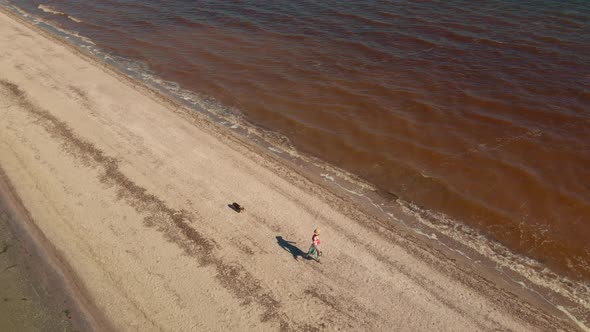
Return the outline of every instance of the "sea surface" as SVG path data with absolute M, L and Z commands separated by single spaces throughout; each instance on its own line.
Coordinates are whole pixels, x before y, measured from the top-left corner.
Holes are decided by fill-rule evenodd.
M 226 106 L 258 126 L 285 135 L 298 151 L 320 158 L 370 182 L 382 192 L 476 229 L 484 236 L 575 280 L 590 282 L 590 2 L 586 0 L 543 1 L 539 0 L 441 1 L 372 1 L 330 0 L 320 1 L 252 0 L 248 1 L 118 0 L 86 1 L 78 0 L 8 0 L 24 10 L 69 31 L 83 36 L 112 56 L 133 61 L 151 74 Z

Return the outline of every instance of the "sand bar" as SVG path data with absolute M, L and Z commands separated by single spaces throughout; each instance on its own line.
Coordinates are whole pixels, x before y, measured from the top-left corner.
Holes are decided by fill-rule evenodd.
M 61 267 L 71 291 L 79 299 L 80 313 L 97 330 L 185 331 L 220 330 L 246 331 L 251 330 L 410 330 L 414 331 L 537 330 L 576 329 L 567 318 L 558 317 L 475 274 L 466 276 L 455 262 L 441 262 L 426 249 L 411 248 L 401 235 L 365 226 L 373 221 L 302 176 L 210 122 L 155 98 L 55 40 L 4 14 L 0 14 L 0 165 L 11 192 L 27 213 L 30 226 L 39 232 L 52 259 Z M 321 265 L 298 256 L 309 246 L 312 230 L 321 226 L 325 254 Z M 227 206 L 236 200 L 247 208 L 238 214 Z

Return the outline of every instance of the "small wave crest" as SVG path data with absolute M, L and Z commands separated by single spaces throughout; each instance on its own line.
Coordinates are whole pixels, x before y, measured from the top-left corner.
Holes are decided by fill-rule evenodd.
M 75 17 L 68 15 L 68 19 L 69 19 L 77 23 L 81 23 L 83 21 Z
M 41 27 L 52 32 L 62 36 L 69 40 L 73 39 L 77 41 L 84 48 L 89 45 L 96 45 L 92 40 L 84 36 L 79 34 L 78 32 L 65 29 L 58 26 L 58 24 L 49 20 L 43 19 L 36 15 L 33 15 L 27 12 L 15 5 L 6 3 L 6 8 L 10 10 L 28 20 L 33 24 Z
M 508 281 L 520 286 L 530 292 L 535 294 L 549 305 L 561 311 L 580 328 L 588 332 L 588 324 L 586 312 L 590 312 L 590 284 L 584 281 L 575 281 L 567 277 L 557 274 L 542 263 L 530 258 L 516 253 L 499 243 L 485 236 L 480 232 L 439 212 L 432 211 L 403 200 L 398 197 L 392 202 L 387 205 L 379 203 L 379 199 L 371 195 L 371 190 L 365 190 L 358 188 L 345 175 L 348 172 L 327 166 L 326 173 L 320 173 L 321 177 L 348 193 L 360 199 L 364 200 L 386 215 L 389 220 L 407 227 L 416 234 L 436 242 L 440 245 L 467 258 L 474 264 L 490 265 Z
M 48 13 L 56 15 L 65 17 L 77 23 L 81 23 L 83 21 L 82 20 L 63 12 L 58 10 L 51 6 L 42 4 L 38 6 L 39 9 L 46 13 Z
M 492 261 L 495 265 L 497 270 L 513 281 L 536 293 L 549 304 L 564 311 L 564 307 L 559 305 L 553 296 L 544 296 L 534 289 L 538 288 L 550 290 L 553 294 L 557 294 L 577 305 L 577 308 L 572 308 L 573 312 L 590 310 L 590 285 L 584 282 L 578 282 L 557 274 L 541 263 L 530 258 L 515 253 L 503 245 L 489 239 L 470 227 L 450 218 L 444 214 L 423 209 L 411 203 L 398 201 L 404 213 L 414 217 L 421 226 L 444 235 Z M 511 271 L 525 280 L 526 284 L 510 278 L 504 271 Z M 568 312 L 568 316 L 574 316 Z
M 403 212 L 417 220 L 419 228 L 413 228 L 414 233 L 434 241 L 438 241 L 443 238 L 449 238 L 469 249 L 469 255 L 457 249 L 451 249 L 470 259 L 471 251 L 492 261 L 502 274 L 509 270 L 523 277 L 513 281 L 521 286 L 532 289 L 543 288 L 550 290 L 579 305 L 575 309 L 565 308 L 570 312 L 590 310 L 590 288 L 587 284 L 575 282 L 554 273 L 538 262 L 513 253 L 507 248 L 486 238 L 475 230 L 450 219 L 444 215 L 425 210 L 417 206 L 396 199 Z M 307 157 L 299 155 L 295 148 L 286 139 L 264 131 L 245 123 L 239 110 L 225 106 L 212 99 L 182 88 L 180 84 L 162 79 L 145 65 L 107 53 L 94 46 L 83 45 L 83 47 L 95 56 L 118 68 L 128 76 L 141 81 L 151 87 L 173 96 L 185 105 L 209 115 L 228 128 L 244 130 L 248 138 L 257 135 L 272 145 L 267 149 L 278 154 L 284 152 L 291 156 L 297 156 L 308 161 Z M 315 158 L 310 162 L 327 172 L 321 176 L 351 194 L 366 199 L 365 192 L 375 190 L 362 181 L 355 183 L 362 191 L 351 190 L 337 184 L 343 179 L 352 184 L 357 178 L 345 171 L 338 172 L 332 167 L 320 162 L 314 163 Z M 363 43 L 343 40 L 342 44 L 375 61 L 391 61 L 395 58 L 390 54 Z M 401 45 L 412 44 L 428 50 L 439 46 L 436 42 L 410 35 L 399 33 L 395 41 Z M 62 16 L 79 23 L 80 21 L 48 5 L 39 5 L 39 9 L 47 13 Z M 171 19 L 177 24 L 198 28 L 201 24 L 179 17 Z M 448 33 L 447 38 L 461 43 L 471 41 L 472 37 Z M 83 38 L 75 32 L 64 30 L 49 22 L 44 23 L 67 35 Z M 491 39 L 478 40 L 480 43 L 495 46 L 505 43 Z M 403 219 L 398 219 L 370 201 L 377 208 L 386 214 L 393 221 L 404 223 Z M 551 297 L 545 300 L 554 306 L 558 305 Z M 376 39 L 377 32 L 370 32 L 369 35 Z M 428 174 L 420 174 L 425 178 L 429 178 Z M 241 23 L 235 19 L 233 23 Z M 285 144 L 280 144 L 281 138 Z M 572 320 L 578 319 L 572 315 Z M 504 144 L 505 140 L 497 143 Z M 579 321 L 582 325 L 587 322 Z
M 57 15 L 67 16 L 68 15 L 48 5 L 44 5 L 42 4 L 38 6 L 38 8 L 47 13 L 49 13 Z

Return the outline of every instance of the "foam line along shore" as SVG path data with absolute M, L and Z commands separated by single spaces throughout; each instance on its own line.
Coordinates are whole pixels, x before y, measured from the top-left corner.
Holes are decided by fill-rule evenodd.
M 586 244 L 590 231 L 587 220 L 590 213 L 590 188 L 578 180 L 590 177 L 588 92 L 588 77 L 581 68 L 587 68 L 590 41 L 586 30 L 590 14 L 586 5 L 577 1 L 549 1 L 540 6 L 527 3 L 492 1 L 484 6 L 457 0 L 448 2 L 384 3 L 367 6 L 348 1 L 333 1 L 328 4 L 253 1 L 234 5 L 216 0 L 200 6 L 178 0 L 163 5 L 138 1 L 83 2 L 67 0 L 46 2 L 19 0 L 10 2 L 70 38 L 86 38 L 88 49 L 135 77 L 149 82 L 199 108 L 236 118 L 243 116 L 250 122 L 279 134 L 301 153 L 317 157 L 363 179 L 385 193 L 389 192 L 433 215 L 442 214 L 475 230 L 519 254 L 535 259 L 558 273 L 581 282 L 590 279 L 590 250 Z
M 193 95 L 185 95 L 185 104 L 159 98 L 156 91 L 141 88 L 145 82 L 131 81 L 123 68 L 103 65 L 71 47 L 14 22 L 5 24 L 3 80 L 3 162 L 39 225 L 56 244 L 69 246 L 63 251 L 80 278 L 107 291 L 103 294 L 91 293 L 91 298 L 116 324 L 139 324 L 143 326 L 173 326 L 168 324 L 203 324 L 210 327 L 217 322 L 192 318 L 187 321 L 177 321 L 173 312 L 156 312 L 154 305 L 165 303 L 175 308 L 186 304 L 196 312 L 220 318 L 217 323 L 230 328 L 241 328 L 247 324 L 300 328 L 305 320 L 294 309 L 304 303 L 316 309 L 313 313 L 321 321 L 331 316 L 343 318 L 330 324 L 359 324 L 376 330 L 394 320 L 402 326 L 426 329 L 427 324 L 443 324 L 437 319 L 460 311 L 467 318 L 458 320 L 456 328 L 507 327 L 568 326 L 573 320 L 550 311 L 548 303 L 534 302 L 527 289 L 504 284 L 485 284 L 493 293 L 477 287 L 477 274 L 470 276 L 461 264 L 440 253 L 457 232 L 412 227 L 429 222 L 424 214 L 406 215 L 419 212 L 418 207 L 384 201 L 369 184 L 281 144 L 270 145 L 261 138 L 257 147 L 242 138 L 267 137 L 263 131 L 249 127 L 231 112 L 213 112 L 210 107 L 202 111 L 217 120 L 216 124 L 185 108 Z M 296 269 L 290 255 L 281 256 L 281 248 L 265 239 L 277 237 L 306 239 L 304 230 L 319 221 L 325 224 L 337 265 Z M 365 296 L 345 289 L 348 282 L 371 285 L 391 295 L 371 309 L 360 303 Z M 454 295 L 427 285 L 433 280 L 458 291 L 456 295 L 493 309 L 495 319 L 485 323 L 480 313 L 462 306 Z M 386 301 L 395 297 L 392 292 L 407 292 L 409 307 L 421 313 L 434 313 L 429 322 L 403 321 L 403 309 Z M 321 187 L 326 186 L 343 190 L 387 217 L 374 218 L 354 209 L 348 202 Z M 246 197 L 250 213 L 237 220 L 227 216 L 227 196 Z M 300 273 L 305 280 L 319 273 L 323 281 L 315 288 L 307 288 L 305 281 L 284 284 L 291 273 Z M 295 166 L 302 160 L 311 162 L 294 173 L 275 159 L 282 154 Z M 470 257 L 482 248 L 478 242 L 470 248 L 449 247 Z M 361 282 L 355 276 L 358 266 L 368 268 L 373 276 Z M 448 286 L 449 280 L 433 268 L 439 265 L 459 277 Z M 116 318 L 108 295 L 121 300 L 122 316 Z M 500 256 L 493 266 L 512 277 L 507 263 Z M 439 313 L 425 299 L 453 304 Z M 562 306 L 581 323 L 586 319 L 574 307 Z M 193 300 L 207 298 L 214 304 L 206 310 Z M 425 234 L 441 243 L 432 247 L 420 239 Z M 189 284 L 205 285 L 186 294 L 179 292 Z M 156 286 L 157 299 L 143 291 L 146 285 Z M 380 266 L 378 271 L 357 260 L 362 257 Z M 227 306 L 245 322 L 238 322 L 222 308 Z M 335 268 L 344 273 L 336 281 L 329 277 Z M 41 62 L 38 52 L 48 52 L 54 56 Z M 245 222 L 253 228 L 244 230 L 231 222 Z M 506 314 L 514 307 L 521 307 L 516 318 Z M 134 233 L 142 241 L 120 239 Z M 113 263 L 129 268 L 125 271 L 113 270 Z M 144 73 L 131 78 L 154 80 Z M 177 85 L 160 81 L 162 86 L 179 89 Z M 408 224 L 406 231 L 391 223 Z M 134 274 L 137 287 L 127 277 Z M 358 258 L 344 253 L 358 251 Z M 39 20 L 37 26 L 52 29 Z M 171 273 L 176 269 L 187 269 L 182 273 Z M 499 304 L 506 297 L 511 304 Z M 394 279 L 401 283 L 391 289 Z M 248 298 L 250 306 L 240 305 Z M 260 146 L 272 154 L 261 153 Z M 198 100 L 204 109 L 207 101 Z M 477 289 L 474 296 L 467 289 Z M 274 267 L 278 258 L 281 268 Z M 523 304 L 530 299 L 535 305 Z M 104 261 L 112 256 L 115 262 Z M 87 179 L 76 184 L 75 179 Z M 365 234 L 360 240 L 355 234 Z M 372 323 L 366 317 L 376 317 Z

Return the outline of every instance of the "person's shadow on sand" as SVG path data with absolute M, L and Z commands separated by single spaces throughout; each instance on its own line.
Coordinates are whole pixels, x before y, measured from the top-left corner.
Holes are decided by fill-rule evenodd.
M 276 236 L 277 242 L 279 246 L 280 246 L 286 251 L 292 254 L 293 258 L 298 261 L 298 257 L 306 258 L 305 257 L 305 252 L 304 252 L 296 246 L 294 244 L 297 242 L 288 241 L 282 238 L 282 236 Z

